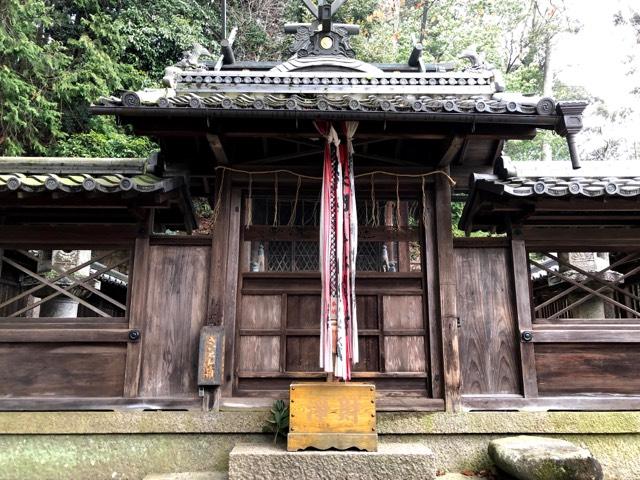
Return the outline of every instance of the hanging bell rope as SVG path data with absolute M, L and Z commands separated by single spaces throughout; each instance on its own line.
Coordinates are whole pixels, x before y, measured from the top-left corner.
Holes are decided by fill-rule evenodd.
M 252 225 L 253 207 L 252 187 L 253 179 L 253 175 L 249 174 L 248 194 L 247 205 L 247 217 L 246 226 L 247 228 Z
M 287 225 L 292 227 L 295 223 L 296 216 L 299 197 L 299 195 L 301 184 L 301 180 L 302 180 L 299 176 L 297 179 L 297 185 L 295 195 L 295 197 L 289 221 Z
M 278 206 L 279 202 L 278 193 L 278 173 L 275 173 L 274 192 L 274 210 L 273 227 L 277 227 L 278 225 Z

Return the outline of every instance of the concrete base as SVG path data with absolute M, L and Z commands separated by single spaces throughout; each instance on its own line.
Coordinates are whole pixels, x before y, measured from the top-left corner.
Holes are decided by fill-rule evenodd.
M 379 445 L 378 452 L 340 451 L 318 451 L 288 452 L 281 446 L 258 444 L 244 444 L 236 445 L 229 455 L 229 480 L 251 480 L 255 479 L 276 480 L 290 480 L 294 479 L 321 480 L 338 478 L 384 480 L 396 478 L 406 480 L 430 480 L 435 478 L 434 458 L 430 449 L 419 443 L 389 443 Z

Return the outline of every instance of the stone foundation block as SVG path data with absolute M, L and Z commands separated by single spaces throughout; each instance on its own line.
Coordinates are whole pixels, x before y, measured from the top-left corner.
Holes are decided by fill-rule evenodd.
M 564 440 L 551 438 L 531 436 L 516 436 L 503 438 L 491 441 L 488 449 L 489 455 L 500 469 L 512 475 L 519 480 L 603 480 L 602 468 L 600 464 L 587 449 L 579 447 L 572 443 Z
M 412 443 L 387 443 L 380 444 L 377 452 L 345 451 L 314 451 L 288 452 L 281 446 L 258 444 L 237 444 L 231 452 L 229 459 L 229 480 L 251 480 L 255 479 L 274 480 L 293 480 L 297 479 L 314 480 L 360 479 L 385 480 L 391 479 L 416 480 L 431 480 L 435 478 L 434 456 L 431 450 L 422 444 Z

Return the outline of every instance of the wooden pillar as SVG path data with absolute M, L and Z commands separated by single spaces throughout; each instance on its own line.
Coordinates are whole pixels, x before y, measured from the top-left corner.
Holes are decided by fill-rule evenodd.
M 241 192 L 238 188 L 232 191 L 231 180 L 228 176 L 216 180 L 214 208 L 220 198 L 220 205 L 212 240 L 209 289 L 209 303 L 207 313 L 207 324 L 224 326 L 225 341 L 223 383 L 216 395 L 218 398 L 222 394 L 230 396 L 232 392 L 233 371 L 236 303 L 239 255 L 239 240 L 241 205 Z
M 444 176 L 438 175 L 435 182 L 435 205 L 439 290 L 440 322 L 442 329 L 442 342 L 444 391 L 446 410 L 450 412 L 458 412 L 461 408 L 461 376 L 459 350 L 459 340 L 457 308 L 457 291 L 456 276 L 453 247 L 453 239 L 451 221 L 451 187 L 447 180 Z
M 124 384 L 124 397 L 133 398 L 138 396 L 141 370 L 142 352 L 145 340 L 144 331 L 144 324 L 146 316 L 146 302 L 149 277 L 149 260 L 150 252 L 149 237 L 153 229 L 153 210 L 149 210 L 146 219 L 140 223 L 139 230 L 134 244 L 132 278 L 129 295 L 129 328 L 138 330 L 143 333 L 140 341 L 127 343 L 127 351 Z
M 531 307 L 530 276 L 528 265 L 528 255 L 526 249 L 525 242 L 522 238 L 518 228 L 513 228 L 511 232 L 511 243 L 516 309 L 519 331 L 521 368 L 523 383 L 523 397 L 538 397 L 537 379 L 534 354 L 534 345 L 532 341 L 523 341 L 523 332 L 532 332 L 532 312 Z

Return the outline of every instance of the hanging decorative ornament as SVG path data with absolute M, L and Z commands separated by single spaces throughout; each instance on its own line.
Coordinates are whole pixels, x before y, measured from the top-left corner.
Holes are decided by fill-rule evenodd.
M 350 381 L 352 365 L 358 362 L 357 318 L 355 288 L 355 271 L 357 248 L 357 215 L 355 199 L 352 139 L 357 127 L 357 122 L 345 122 L 338 125 L 346 142 L 342 142 L 332 123 L 328 122 L 316 122 L 316 128 L 326 139 L 324 155 L 323 178 L 321 202 L 320 239 L 320 261 L 322 285 L 320 366 L 327 372 L 333 373 L 336 378 Z

